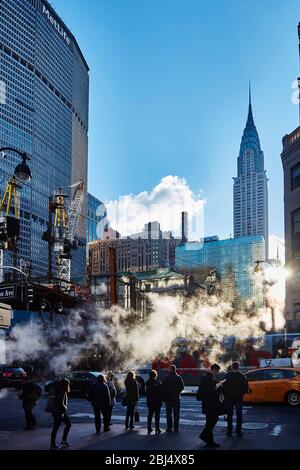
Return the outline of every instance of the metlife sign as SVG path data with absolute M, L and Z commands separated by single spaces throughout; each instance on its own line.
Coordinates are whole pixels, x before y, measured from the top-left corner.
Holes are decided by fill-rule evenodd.
M 68 34 L 65 30 L 64 28 L 54 15 L 51 12 L 48 7 L 44 4 L 42 4 L 42 13 L 46 18 L 52 26 L 58 33 L 69 47 L 71 44 L 71 40 Z

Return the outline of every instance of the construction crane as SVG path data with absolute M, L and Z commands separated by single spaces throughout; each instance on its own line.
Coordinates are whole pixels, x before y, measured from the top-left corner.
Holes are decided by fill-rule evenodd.
M 0 266 L 3 266 L 4 258 L 4 250 L 12 250 L 13 254 L 13 265 L 16 266 L 17 254 L 17 243 L 20 233 L 20 199 L 18 191 L 20 187 L 16 180 L 15 176 L 11 176 L 6 186 L 3 197 L 0 201 Z M 0 276 L 0 282 L 2 282 L 2 270 Z
M 68 195 L 64 193 L 61 188 L 56 192 L 55 197 L 54 209 L 55 213 L 54 220 L 54 241 L 53 246 L 54 252 L 58 253 L 57 264 L 57 277 L 61 282 L 61 286 L 64 290 L 68 290 L 70 287 L 72 250 L 78 248 L 78 240 L 76 240 L 75 235 L 78 222 L 78 218 L 82 209 L 84 197 L 84 181 L 83 179 L 68 187 L 73 193 L 69 207 L 67 207 L 66 202 Z

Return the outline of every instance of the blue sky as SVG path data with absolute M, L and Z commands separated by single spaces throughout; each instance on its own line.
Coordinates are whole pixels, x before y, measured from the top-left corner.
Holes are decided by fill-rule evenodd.
M 186 178 L 191 189 L 197 193 L 202 192 L 207 201 L 205 212 L 205 233 L 226 237 L 232 234 L 232 178 L 236 173 L 236 160 L 247 114 L 248 98 L 248 80 L 252 82 L 252 98 L 254 118 L 265 155 L 265 163 L 269 180 L 269 209 L 270 233 L 283 236 L 283 191 L 281 158 L 282 136 L 297 127 L 299 120 L 298 107 L 292 103 L 292 83 L 299 74 L 297 25 L 300 20 L 300 5 L 298 0 L 76 0 L 53 0 L 52 4 L 75 35 L 90 67 L 89 191 L 102 200 L 116 199 L 121 195 L 152 190 L 165 175 L 176 175 Z

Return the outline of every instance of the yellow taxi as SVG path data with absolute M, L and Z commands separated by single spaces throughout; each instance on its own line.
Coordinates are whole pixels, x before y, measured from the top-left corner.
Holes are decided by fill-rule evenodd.
M 247 378 L 249 385 L 249 393 L 244 395 L 244 402 L 286 402 L 292 406 L 300 406 L 300 368 L 276 367 L 266 367 L 264 368 L 259 368 L 245 373 L 245 377 Z

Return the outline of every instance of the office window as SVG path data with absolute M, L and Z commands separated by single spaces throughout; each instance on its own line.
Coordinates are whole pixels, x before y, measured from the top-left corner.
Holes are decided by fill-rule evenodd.
M 300 208 L 292 212 L 292 245 L 293 251 L 296 251 L 300 250 Z
M 300 233 L 300 209 L 296 209 L 298 210 L 293 211 L 292 216 L 292 231 L 293 235 Z
M 293 190 L 300 186 L 300 163 L 298 163 L 291 168 L 291 190 Z

